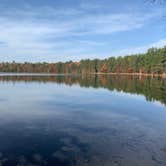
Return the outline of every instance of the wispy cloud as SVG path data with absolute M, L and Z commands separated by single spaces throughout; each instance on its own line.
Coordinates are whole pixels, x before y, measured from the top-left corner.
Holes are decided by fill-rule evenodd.
M 144 53 L 150 48 L 154 47 L 157 48 L 161 48 L 165 46 L 166 46 L 166 39 L 161 39 L 161 40 L 154 42 L 150 44 L 144 46 L 134 47 L 126 49 L 124 49 L 114 54 L 119 55 L 127 55 L 131 54 Z
M 95 48 L 103 47 L 108 46 L 108 41 L 96 40 L 96 38 L 100 38 L 100 36 L 110 36 L 114 34 L 114 33 L 130 31 L 141 28 L 146 25 L 150 23 L 153 19 L 161 16 L 161 10 L 156 10 L 150 13 L 149 12 L 145 13 L 138 12 L 132 13 L 125 13 L 121 12 L 117 13 L 112 13 L 107 11 L 106 13 L 97 12 L 95 13 L 86 11 L 90 9 L 89 4 L 84 3 L 78 8 L 59 9 L 55 7 L 48 6 L 44 7 L 33 8 L 27 4 L 24 9 L 13 8 L 9 10 L 3 10 L 0 17 L 0 42 L 0 47 L 4 42 L 7 46 L 7 48 L 1 48 L 1 54 L 6 55 L 10 59 L 23 59 L 27 60 L 30 56 L 37 60 L 37 61 L 44 58 L 39 56 L 46 56 L 48 57 L 43 59 L 52 58 L 50 59 L 55 60 L 63 59 L 62 56 L 70 56 L 71 58 L 76 55 L 80 55 L 80 59 L 85 55 L 93 57 L 95 54 Z M 135 51 L 143 50 L 146 48 L 135 48 Z M 98 8 L 98 5 L 92 7 L 94 10 Z M 121 53 L 127 52 L 130 50 L 122 50 Z
M 0 45 L 5 45 L 7 43 L 0 41 Z

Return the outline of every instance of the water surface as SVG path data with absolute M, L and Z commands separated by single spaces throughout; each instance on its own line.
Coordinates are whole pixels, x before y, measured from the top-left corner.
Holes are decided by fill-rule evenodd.
M 166 80 L 158 78 L 132 77 L 94 76 L 44 76 L 35 75 L 31 76 L 25 75 L 18 76 L 10 75 L 11 76 L 4 75 L 0 77 L 0 165 L 8 166 L 13 165 L 45 165 L 80 166 L 84 165 L 97 166 L 115 166 L 166 166 Z

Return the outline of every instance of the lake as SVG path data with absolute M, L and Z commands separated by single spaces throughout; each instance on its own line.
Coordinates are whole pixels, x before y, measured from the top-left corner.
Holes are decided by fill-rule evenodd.
M 101 75 L 83 76 L 23 75 L 17 76 L 11 75 L 0 75 L 0 165 L 9 166 L 13 165 L 24 166 L 44 165 L 59 166 L 140 166 L 166 166 L 166 79 L 143 77 L 119 76 Z

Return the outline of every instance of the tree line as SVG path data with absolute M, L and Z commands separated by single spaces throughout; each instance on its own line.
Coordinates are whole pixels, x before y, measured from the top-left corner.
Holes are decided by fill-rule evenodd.
M 150 48 L 146 53 L 130 55 L 114 57 L 111 57 L 103 60 L 97 59 L 92 60 L 88 59 L 82 60 L 78 62 L 74 62 L 70 61 L 66 62 L 48 63 L 44 62 L 40 63 L 31 63 L 27 62 L 23 63 L 17 63 L 13 61 L 12 63 L 6 62 L 1 62 L 0 65 L 0 72 L 16 72 L 43 73 L 55 73 L 60 74 L 58 73 L 71 74 L 79 74 L 100 73 L 142 73 L 159 74 L 166 73 L 166 46 L 163 48 Z

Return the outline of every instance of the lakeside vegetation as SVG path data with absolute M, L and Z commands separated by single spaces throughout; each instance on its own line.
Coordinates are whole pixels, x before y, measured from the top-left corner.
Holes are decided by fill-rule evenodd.
M 153 48 L 149 49 L 146 53 L 141 54 L 129 55 L 122 57 L 121 56 L 117 57 L 112 57 L 105 59 L 101 60 L 99 59 L 89 60 L 91 59 L 81 60 L 80 62 L 76 62 L 68 61 L 70 62 L 45 63 L 47 62 L 39 63 L 31 63 L 25 62 L 26 63 L 21 63 L 11 62 L 13 63 L 4 62 L 0 63 L 0 72 L 15 72 L 22 73 L 20 72 L 31 73 L 57 73 L 71 74 L 69 73 L 75 74 L 79 74 L 100 73 L 136 73 L 145 74 L 143 73 L 150 74 L 161 74 L 166 73 L 166 46 L 163 48 Z

